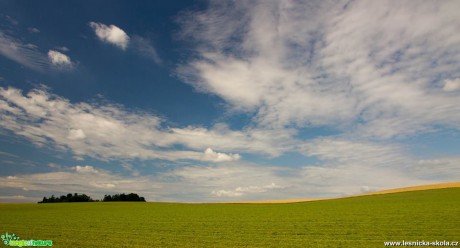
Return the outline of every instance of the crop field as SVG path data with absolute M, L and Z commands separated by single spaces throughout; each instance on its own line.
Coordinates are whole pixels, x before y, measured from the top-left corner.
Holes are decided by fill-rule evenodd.
M 23 239 L 32 239 L 53 240 L 53 247 L 384 247 L 383 241 L 432 241 L 437 240 L 460 241 L 460 188 L 440 189 L 367 196 L 300 203 L 280 204 L 188 204 L 166 203 L 128 203 L 106 202 L 83 203 L 29 204 L 0 204 L 0 233 L 15 233 Z

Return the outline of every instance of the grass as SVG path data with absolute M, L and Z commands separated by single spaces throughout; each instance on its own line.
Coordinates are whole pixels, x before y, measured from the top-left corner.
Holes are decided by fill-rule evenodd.
M 383 241 L 415 241 L 419 240 L 432 241 L 436 240 L 459 241 L 460 225 L 460 188 L 440 189 L 358 197 L 301 203 L 281 204 L 186 204 L 164 203 L 115 203 L 111 202 L 89 203 L 27 204 L 0 204 L 0 233 L 15 233 L 23 239 L 53 239 L 53 247 L 383 247 Z

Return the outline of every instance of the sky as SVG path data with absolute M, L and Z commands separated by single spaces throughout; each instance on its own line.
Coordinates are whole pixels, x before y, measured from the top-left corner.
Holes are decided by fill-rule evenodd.
M 409 1 L 270 1 L 96 1 L 0 1 L 0 202 L 36 202 L 45 196 L 84 192 L 97 200 L 108 194 L 135 192 L 151 201 L 206 202 L 333 197 L 399 187 L 445 182 L 460 181 L 460 14 L 460 1 L 413 0 Z

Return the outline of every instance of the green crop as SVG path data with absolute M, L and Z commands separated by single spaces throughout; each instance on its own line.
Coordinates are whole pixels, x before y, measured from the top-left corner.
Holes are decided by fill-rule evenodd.
M 384 247 L 383 241 L 432 241 L 439 240 L 460 241 L 460 188 L 442 189 L 357 197 L 301 203 L 277 204 L 189 204 L 167 203 L 113 202 L 38 204 L 0 204 L 0 233 L 14 233 L 24 239 L 53 240 L 53 247 L 243 247 Z

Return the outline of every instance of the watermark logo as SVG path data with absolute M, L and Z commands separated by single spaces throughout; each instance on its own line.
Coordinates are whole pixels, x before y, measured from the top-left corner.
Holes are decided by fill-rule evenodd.
M 2 239 L 4 245 L 9 246 L 18 247 L 37 246 L 52 246 L 53 244 L 52 240 L 24 240 L 20 239 L 20 237 L 13 233 L 11 234 L 7 233 L 1 235 L 1 239 Z

